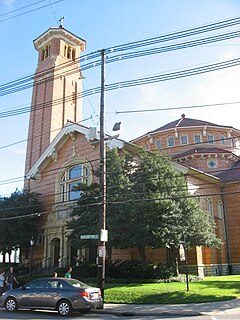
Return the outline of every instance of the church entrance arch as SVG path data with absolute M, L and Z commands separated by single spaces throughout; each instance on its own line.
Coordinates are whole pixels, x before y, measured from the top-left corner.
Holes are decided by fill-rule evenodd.
M 51 242 L 51 258 L 52 264 L 54 267 L 58 267 L 59 263 L 60 255 L 60 239 L 58 238 L 54 238 Z

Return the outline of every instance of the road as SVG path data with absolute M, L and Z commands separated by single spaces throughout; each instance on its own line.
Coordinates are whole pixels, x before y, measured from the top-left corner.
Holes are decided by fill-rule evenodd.
M 240 314 L 229 315 L 219 315 L 215 316 L 211 315 L 202 316 L 188 317 L 171 317 L 149 316 L 128 316 L 130 317 L 124 316 L 115 316 L 117 315 L 99 313 L 91 312 L 86 315 L 74 315 L 70 317 L 65 318 L 58 315 L 57 312 L 31 311 L 27 311 L 23 310 L 15 313 L 10 313 L 0 308 L 0 320 L 12 319 L 10 320 L 19 319 L 23 319 L 36 320 L 45 319 L 52 320 L 50 319 L 59 320 L 67 319 L 70 320 L 100 320 L 104 319 L 109 320 L 124 320 L 128 319 L 137 320 L 167 320 L 171 319 L 182 320 L 240 320 Z

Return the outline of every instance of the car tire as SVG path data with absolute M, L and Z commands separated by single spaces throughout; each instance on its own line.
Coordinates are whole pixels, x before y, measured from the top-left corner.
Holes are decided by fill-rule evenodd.
M 15 298 L 11 297 L 8 297 L 5 303 L 5 307 L 7 311 L 12 312 L 14 312 L 18 310 L 17 301 L 16 302 Z
M 58 302 L 57 308 L 58 314 L 62 316 L 70 316 L 72 313 L 72 307 L 70 302 L 66 300 L 62 300 Z

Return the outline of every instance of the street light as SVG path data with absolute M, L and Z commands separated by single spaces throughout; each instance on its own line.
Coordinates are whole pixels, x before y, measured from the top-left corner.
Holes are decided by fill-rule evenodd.
M 34 245 L 34 241 L 33 237 L 32 237 L 29 242 L 30 246 L 30 251 L 29 256 L 30 260 L 29 271 L 29 276 L 33 275 L 32 274 L 32 249 Z

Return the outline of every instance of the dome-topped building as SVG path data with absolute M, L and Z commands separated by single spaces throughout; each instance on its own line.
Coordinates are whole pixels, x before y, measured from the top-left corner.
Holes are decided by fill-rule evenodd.
M 227 274 L 232 273 L 236 274 L 240 273 L 240 257 L 239 252 L 240 242 L 238 237 L 240 225 L 240 216 L 239 212 L 240 200 L 240 130 L 231 126 L 221 125 L 203 120 L 188 118 L 182 113 L 181 118 L 166 124 L 139 137 L 131 141 L 132 142 L 139 145 L 148 150 L 160 152 L 163 155 L 169 155 L 173 162 L 182 166 L 185 174 L 189 192 L 198 198 L 201 207 L 209 213 L 209 217 L 213 218 L 216 226 L 216 233 L 221 239 L 223 244 L 220 249 L 202 248 L 197 248 L 192 257 L 192 265 L 202 266 L 204 274 Z

